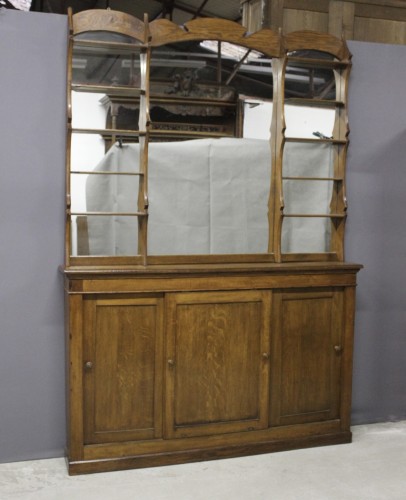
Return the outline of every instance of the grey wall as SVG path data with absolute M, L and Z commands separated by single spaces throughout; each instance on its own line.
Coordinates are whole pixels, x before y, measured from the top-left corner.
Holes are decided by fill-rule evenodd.
M 353 70 L 350 89 L 349 115 L 351 131 L 348 165 L 348 185 L 349 213 L 347 237 L 347 260 L 363 263 L 365 267 L 360 273 L 357 300 L 356 334 L 354 368 L 353 401 L 353 423 L 359 423 L 406 418 L 406 188 L 406 46 L 400 46 L 354 42 L 348 44 L 353 54 Z
M 64 219 L 63 210 L 65 130 L 65 73 L 67 22 L 65 16 L 9 11 L 1 11 L 0 17 L 0 226 L 2 239 L 0 247 L 0 462 L 56 456 L 62 456 L 65 439 L 63 302 L 62 285 L 57 269 L 63 260 Z M 348 170 L 349 218 L 347 236 L 347 260 L 365 264 L 359 276 L 354 373 L 354 423 L 406 418 L 406 290 L 406 266 L 402 266 L 406 251 L 406 231 L 403 224 L 405 200 L 406 176 L 404 172 L 406 153 L 406 101 L 404 97 L 404 83 L 406 79 L 406 47 L 352 42 L 350 46 L 354 62 L 350 93 L 351 143 Z
M 65 421 L 64 388 L 63 294 L 58 268 L 63 261 L 64 218 L 63 211 L 65 128 L 65 90 L 67 21 L 65 16 L 1 10 L 0 15 L 0 288 L 0 461 L 10 461 L 40 457 L 59 456 L 63 454 Z

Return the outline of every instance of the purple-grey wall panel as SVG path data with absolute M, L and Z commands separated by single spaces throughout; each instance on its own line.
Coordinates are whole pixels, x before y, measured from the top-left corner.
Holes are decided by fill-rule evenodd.
M 357 305 L 353 395 L 353 423 L 360 423 L 406 419 L 406 231 L 405 227 L 406 211 L 406 46 L 348 42 L 353 55 L 353 68 L 349 94 L 350 144 L 348 162 L 348 193 L 349 213 L 346 238 L 346 260 L 363 263 L 365 267 L 360 273 L 357 294 Z
M 63 261 L 64 215 L 64 162 L 65 140 L 67 17 L 1 9 L 0 17 L 0 249 L 0 462 L 63 455 L 65 436 L 63 296 L 58 267 Z

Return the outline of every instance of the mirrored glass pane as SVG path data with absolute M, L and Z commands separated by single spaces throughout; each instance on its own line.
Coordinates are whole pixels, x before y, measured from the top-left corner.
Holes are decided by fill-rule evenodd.
M 183 139 L 197 135 L 224 136 L 235 137 L 239 132 L 237 119 L 237 107 L 235 103 L 228 105 L 228 103 L 212 105 L 208 103 L 193 102 L 195 103 L 169 101 L 164 99 L 155 98 L 151 100 L 150 108 L 151 128 L 152 132 L 151 137 L 152 141 Z
M 283 166 L 282 173 L 283 177 L 300 177 L 323 178 L 333 178 L 334 167 L 334 163 L 337 157 L 338 151 L 337 147 L 329 143 L 313 142 L 309 143 L 301 142 L 286 142 L 283 154 Z
M 71 172 L 80 171 L 94 171 L 125 172 L 136 173 L 140 171 L 140 157 L 138 144 L 141 139 L 141 143 L 145 139 L 123 135 L 115 136 L 111 134 L 91 134 L 73 133 L 71 140 Z
M 268 141 L 251 139 L 214 139 L 210 138 L 190 141 L 153 143 L 149 148 L 149 215 L 148 232 L 149 242 L 148 251 L 150 255 L 165 254 L 218 254 L 263 253 L 267 251 L 268 237 L 268 204 L 271 167 L 269 145 Z
M 107 128 L 107 115 L 108 109 L 104 101 L 107 95 L 99 93 L 72 92 L 72 128 L 97 129 L 103 129 Z
M 71 139 L 71 171 L 86 171 L 93 170 L 96 166 L 103 158 L 105 156 L 106 148 L 106 144 L 101 134 L 81 134 L 73 133 Z
M 138 198 L 139 176 L 119 175 L 108 173 L 102 174 L 95 170 L 92 174 L 71 174 L 71 208 L 72 212 L 111 212 L 126 213 L 138 211 Z
M 156 95 L 162 95 L 217 100 L 234 100 L 236 95 L 256 96 L 272 100 L 272 75 L 271 60 L 259 53 L 236 45 L 224 42 L 220 44 L 215 41 L 204 41 L 202 42 L 185 42 L 157 48 L 153 50 L 151 60 L 151 94 Z
M 140 66 L 140 49 L 137 45 L 127 46 L 118 44 L 116 45 L 109 43 L 104 44 L 93 40 L 86 36 L 86 40 L 82 40 L 75 43 L 73 48 L 72 71 L 72 84 L 80 84 L 108 86 L 129 86 L 140 87 L 141 83 Z
M 284 212 L 286 215 L 293 214 L 329 214 L 334 182 L 321 180 L 317 181 L 301 180 L 290 180 L 283 180 L 284 204 L 285 202 Z
M 305 99 L 335 101 L 337 93 L 336 90 L 336 78 L 335 69 L 340 67 L 339 63 L 335 62 L 333 56 L 324 52 L 304 50 L 290 53 L 288 57 L 285 75 L 285 100 L 298 98 Z
M 319 139 L 332 139 L 336 114 L 335 109 L 321 106 L 316 107 L 306 106 L 290 105 L 286 104 L 284 109 L 285 113 L 285 122 L 286 124 L 285 137 Z
M 72 233 L 71 237 L 72 245 L 71 252 L 72 256 L 133 256 L 138 255 L 138 217 L 118 216 L 91 216 L 81 215 L 81 216 L 71 216 L 71 227 Z
M 331 232 L 331 222 L 329 218 L 291 217 L 284 218 L 282 228 L 282 253 L 322 253 L 329 252 L 330 248 Z
M 154 49 L 151 60 L 151 100 L 150 113 L 152 122 L 151 143 L 149 147 L 149 193 L 148 254 L 158 255 L 266 253 L 268 248 L 268 206 L 271 177 L 270 125 L 272 113 L 272 82 L 271 61 L 252 51 L 230 44 L 212 42 L 188 43 Z

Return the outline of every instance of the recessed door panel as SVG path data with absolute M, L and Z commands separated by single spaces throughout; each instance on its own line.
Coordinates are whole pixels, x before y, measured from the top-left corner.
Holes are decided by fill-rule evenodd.
M 151 439 L 162 434 L 161 400 L 162 344 L 162 317 L 161 298 L 107 298 L 85 301 L 85 348 L 84 371 L 85 403 L 85 443 L 94 443 L 141 439 Z
M 274 389 L 271 406 L 271 420 L 273 424 L 283 425 L 339 418 L 339 389 L 342 345 L 341 344 L 343 296 L 341 292 L 332 290 L 318 292 L 310 291 L 277 293 L 274 300 L 275 312 L 273 347 L 273 371 Z
M 168 335 L 167 364 L 166 411 L 167 417 L 166 433 L 168 437 L 181 437 L 264 428 L 267 424 L 267 414 L 269 362 L 269 326 L 270 292 L 246 292 L 212 293 L 198 293 L 171 294 L 168 299 L 169 329 Z

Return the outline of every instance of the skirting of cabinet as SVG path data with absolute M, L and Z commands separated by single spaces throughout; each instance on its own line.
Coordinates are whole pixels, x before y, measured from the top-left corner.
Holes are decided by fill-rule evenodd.
M 79 461 L 68 461 L 69 473 L 70 475 L 130 469 L 171 465 L 210 460 L 231 458 L 275 452 L 330 445 L 350 443 L 352 439 L 352 433 L 347 431 L 323 435 L 316 435 L 282 439 L 273 439 L 269 441 L 217 447 L 172 451 L 150 454 L 145 454 L 134 456 L 117 457 L 93 460 Z

